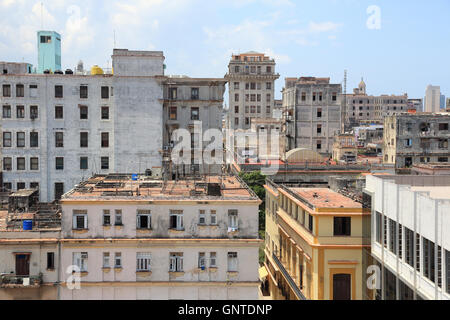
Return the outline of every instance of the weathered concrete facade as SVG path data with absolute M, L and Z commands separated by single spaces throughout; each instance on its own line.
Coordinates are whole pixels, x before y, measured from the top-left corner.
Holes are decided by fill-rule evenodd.
M 286 84 L 283 90 L 283 106 L 287 112 L 287 151 L 298 148 L 306 148 L 325 155 L 331 155 L 335 135 L 341 130 L 341 108 L 342 86 L 339 84 L 330 84 L 330 78 L 302 77 L 298 79 L 294 78 L 286 78 Z
M 279 74 L 275 74 L 275 60 L 261 53 L 251 52 L 241 54 L 232 56 L 225 79 L 229 81 L 229 99 L 228 128 L 233 129 L 250 129 L 252 118 L 272 118 L 274 107 L 275 81 L 279 78 Z
M 450 154 L 449 144 L 450 134 L 449 128 L 450 124 L 450 114 L 445 113 L 439 114 L 417 114 L 415 115 L 407 114 L 385 117 L 384 132 L 383 159 L 385 164 L 393 164 L 398 168 L 410 167 L 414 164 L 421 163 L 445 163 L 449 162 Z
M 161 167 L 161 156 L 159 152 L 162 148 L 163 96 L 162 84 L 164 55 L 160 52 L 139 52 L 115 49 L 113 57 L 114 75 L 83 76 L 70 74 L 63 75 L 57 74 L 40 75 L 26 74 L 9 74 L 0 75 L 0 86 L 6 88 L 0 98 L 0 104 L 3 109 L 2 118 L 2 159 L 4 188 L 12 190 L 20 189 L 39 186 L 42 202 L 52 201 L 81 181 L 96 173 L 121 172 L 143 172 L 154 167 Z
M 210 177 L 203 182 L 183 180 L 166 182 L 148 179 L 131 182 L 131 177 L 99 176 L 91 179 L 65 195 L 61 201 L 62 213 L 61 299 L 67 300 L 88 299 L 148 299 L 155 300 L 178 299 L 224 300 L 231 299 L 258 299 L 258 250 L 260 243 L 258 239 L 258 208 L 260 201 L 254 193 L 236 177 Z M 68 284 L 66 270 L 72 265 L 80 266 L 81 290 L 71 290 Z

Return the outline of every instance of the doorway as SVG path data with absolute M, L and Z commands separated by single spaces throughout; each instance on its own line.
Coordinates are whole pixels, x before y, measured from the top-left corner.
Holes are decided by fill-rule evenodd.
M 351 300 L 351 275 L 347 274 L 335 274 L 333 277 L 333 300 Z
M 18 254 L 20 255 L 16 255 L 16 276 L 29 276 L 30 274 L 30 255 L 24 255 Z

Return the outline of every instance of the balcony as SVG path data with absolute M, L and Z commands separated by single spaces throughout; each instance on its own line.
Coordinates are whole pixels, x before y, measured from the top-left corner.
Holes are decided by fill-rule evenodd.
M 294 280 L 284 266 L 277 256 L 273 253 L 272 257 L 275 262 L 286 280 L 289 284 L 296 296 L 301 300 L 307 300 L 307 299 L 303 294 L 300 289 L 296 284 Z
M 19 276 L 12 274 L 2 274 L 4 275 L 0 275 L 0 288 L 39 288 L 43 282 L 43 276 L 44 275 L 40 274 L 36 276 Z

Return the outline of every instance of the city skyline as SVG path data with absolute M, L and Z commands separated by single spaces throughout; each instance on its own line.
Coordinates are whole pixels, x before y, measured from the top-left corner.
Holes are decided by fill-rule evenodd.
M 57 1 L 51 0 L 41 1 L 13 0 L 1 0 L 0 7 L 7 17 L 1 22 L 0 47 L 4 61 L 25 61 L 37 66 L 37 54 L 36 31 L 42 29 L 59 31 L 62 36 L 62 68 L 73 68 L 81 58 L 88 69 L 95 64 L 105 67 L 111 63 L 112 47 L 145 50 L 161 50 L 165 53 L 168 74 L 188 74 L 194 77 L 221 77 L 225 75 L 231 54 L 241 53 L 253 50 L 262 52 L 276 59 L 277 69 L 282 78 L 276 82 L 275 98 L 280 98 L 285 77 L 315 76 L 331 77 L 331 82 L 342 83 L 345 69 L 349 70 L 348 93 L 357 86 L 362 76 L 367 84 L 367 90 L 370 95 L 408 93 L 410 98 L 423 98 L 427 84 L 440 85 L 442 93 L 447 96 L 450 88 L 445 76 L 450 64 L 444 56 L 450 45 L 438 39 L 444 39 L 449 29 L 444 15 L 450 4 L 444 0 L 430 3 L 348 1 L 323 0 L 319 2 L 324 10 L 317 10 L 317 4 L 290 0 L 270 1 L 262 0 L 201 2 L 196 0 L 182 1 L 134 1 L 123 3 Z M 182 19 L 188 17 L 198 16 L 202 19 Z M 382 63 L 372 63 L 378 59 L 382 59 Z M 206 62 L 199 65 L 196 61 Z

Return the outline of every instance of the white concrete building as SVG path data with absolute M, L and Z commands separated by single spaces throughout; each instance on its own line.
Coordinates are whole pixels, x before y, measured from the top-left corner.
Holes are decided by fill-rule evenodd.
M 65 74 L 32 74 L 8 72 L 0 75 L 2 119 L 1 121 L 3 185 L 5 189 L 14 190 L 39 187 L 41 202 L 54 201 L 76 184 L 96 173 L 121 172 L 143 172 L 147 169 L 161 166 L 161 156 L 159 152 L 162 148 L 163 90 L 161 83 L 164 74 L 163 69 L 164 57 L 162 52 L 132 51 L 115 49 L 112 57 L 114 74 L 83 75 Z
M 372 222 L 371 231 L 372 235 L 371 248 L 373 258 L 382 271 L 381 283 L 377 291 L 377 299 L 384 300 L 410 300 L 415 299 L 450 300 L 450 236 L 448 232 L 450 228 L 450 176 L 368 176 L 365 191 L 365 196 L 372 208 Z
M 424 112 L 428 112 L 435 113 L 440 111 L 441 103 L 441 95 L 440 86 L 435 86 L 429 85 L 426 90 Z
M 149 178 L 132 181 L 130 176 L 112 175 L 93 177 L 62 197 L 62 230 L 61 277 L 62 281 L 61 300 L 89 299 L 164 300 L 170 299 L 197 300 L 258 299 L 258 256 L 260 241 L 258 237 L 258 207 L 261 201 L 238 177 L 210 177 L 202 181 L 187 180 L 166 182 Z M 71 265 L 80 267 L 81 285 L 80 290 L 71 290 L 66 272 Z

